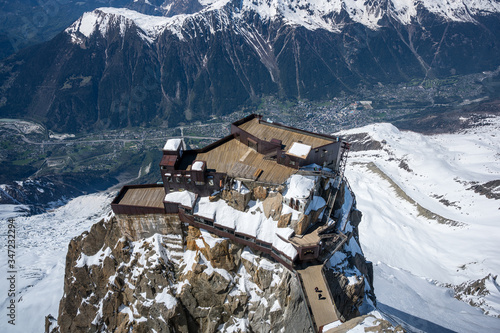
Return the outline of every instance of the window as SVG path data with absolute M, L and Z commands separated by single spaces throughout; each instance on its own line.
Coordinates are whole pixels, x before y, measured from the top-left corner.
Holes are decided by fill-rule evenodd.
M 175 179 L 176 183 L 180 183 L 181 181 L 181 177 L 175 177 Z
M 172 177 L 168 176 L 166 178 L 167 182 L 172 182 Z
M 186 180 L 187 184 L 191 184 L 192 181 L 191 178 L 187 178 Z
M 213 179 L 208 179 L 208 185 L 210 186 L 214 186 L 214 179 L 212 178 Z
M 291 160 L 290 162 L 290 166 L 291 165 L 295 166 L 296 165 L 296 161 Z

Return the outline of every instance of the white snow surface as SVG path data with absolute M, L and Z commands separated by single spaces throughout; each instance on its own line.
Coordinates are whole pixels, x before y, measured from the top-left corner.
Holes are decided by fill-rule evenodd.
M 25 205 L 4 204 L 0 204 L 0 220 L 5 220 L 9 218 L 13 218 L 19 216 L 26 215 L 29 211 L 29 207 Z
M 192 207 L 194 203 L 196 196 L 195 194 L 189 191 L 178 191 L 174 192 L 171 192 L 165 195 L 164 201 L 178 203 L 184 206 L 188 207 Z
M 242 194 L 246 194 L 250 193 L 250 191 L 240 180 L 236 180 L 238 181 L 234 182 L 233 187 L 232 189 L 237 191 L 237 192 Z
M 163 148 L 163 150 L 168 151 L 177 151 L 182 142 L 182 139 L 171 139 L 167 140 Z
M 179 25 L 180 26 L 186 15 L 179 15 L 172 17 L 167 17 L 147 15 L 129 9 L 123 8 L 102 7 L 90 12 L 85 13 L 69 27 L 65 31 L 72 36 L 74 43 L 81 43 L 80 33 L 88 39 L 97 29 L 104 38 L 111 27 L 117 26 L 120 30 L 120 33 L 123 37 L 127 29 L 134 25 L 138 27 L 143 32 L 139 35 L 144 39 L 150 42 L 157 38 L 166 28 L 177 34 Z
M 193 214 L 214 220 L 214 224 L 224 227 L 233 229 L 239 233 L 254 237 L 265 242 L 273 244 L 271 245 L 291 259 L 295 258 L 297 252 L 291 244 L 278 237 L 278 234 L 286 240 L 294 231 L 289 228 L 277 228 L 277 222 L 270 218 L 266 218 L 263 212 L 262 202 L 258 201 L 251 201 L 249 205 L 250 207 L 247 212 L 241 212 L 231 207 L 223 200 L 219 200 L 215 202 L 210 202 L 208 197 L 201 197 L 196 204 L 194 208 Z
M 192 166 L 191 170 L 196 171 L 202 171 L 203 169 L 203 162 L 201 161 L 195 161 L 192 165 Z
M 304 199 L 310 196 L 312 190 L 317 180 L 317 176 L 306 176 L 295 174 L 287 179 L 287 189 L 284 195 L 287 198 Z
M 254 29 L 243 22 L 243 17 L 256 12 L 263 20 L 281 21 L 289 25 L 302 26 L 310 30 L 322 29 L 333 32 L 340 32 L 346 23 L 341 13 L 343 9 L 351 19 L 372 29 L 377 29 L 381 26 L 377 23 L 386 15 L 403 24 L 409 24 L 414 20 L 418 21 L 417 8 L 422 7 L 437 15 L 446 21 L 475 22 L 474 16 L 491 14 L 500 12 L 500 2 L 495 0 L 467 0 L 459 1 L 437 0 L 393 0 L 377 2 L 369 1 L 347 0 L 243 0 L 240 4 L 241 8 L 233 8 L 230 0 L 201 0 L 200 4 L 204 6 L 199 12 L 191 14 L 181 14 L 170 17 L 145 15 L 130 9 L 105 7 L 85 13 L 65 31 L 72 36 L 73 42 L 78 43 L 82 42 L 80 34 L 87 38 L 97 30 L 104 36 L 112 26 L 118 26 L 122 37 L 128 28 L 133 24 L 141 30 L 140 36 L 150 43 L 166 30 L 169 30 L 182 40 L 191 34 L 198 34 L 197 29 L 190 29 L 202 23 L 208 25 L 212 34 L 224 28 L 204 15 L 213 12 L 225 24 L 236 21 L 241 20 L 241 33 L 251 40 L 258 40 L 252 35 Z
M 301 158 L 305 159 L 309 153 L 311 149 L 311 146 L 309 145 L 304 144 L 296 142 L 294 142 L 288 151 L 287 154 L 293 155 Z
M 398 319 L 406 327 L 427 332 L 452 330 L 462 332 L 488 331 L 500 333 L 500 319 L 483 315 L 479 309 L 453 298 L 453 292 L 446 285 L 457 285 L 466 281 L 482 279 L 490 273 L 495 276 L 500 274 L 500 257 L 497 252 L 500 241 L 500 202 L 478 194 L 469 188 L 476 182 L 481 183 L 500 179 L 500 117 L 487 119 L 477 127 L 457 133 L 426 136 L 411 132 L 403 132 L 388 124 L 375 124 L 341 133 L 367 133 L 377 141 L 387 140 L 383 150 L 351 152 L 346 169 L 346 175 L 356 196 L 357 207 L 364 215 L 359 227 L 361 244 L 367 259 L 374 262 L 374 285 L 379 308 L 382 312 Z M 410 198 L 433 213 L 462 224 L 456 226 L 438 223 L 434 218 L 421 215 L 416 205 L 399 195 L 389 181 L 369 168 L 371 162 L 394 181 Z M 497 286 L 487 282 L 491 295 L 483 298 L 493 315 L 500 310 Z M 401 160 L 405 161 L 411 171 L 398 167 Z
M 75 198 L 65 205 L 53 211 L 38 215 L 26 217 L 19 216 L 15 218 L 16 232 L 16 267 L 17 271 L 16 300 L 16 325 L 12 326 L 5 320 L 0 320 L 0 332 L 38 332 L 43 331 L 46 315 L 51 314 L 57 318 L 59 302 L 63 295 L 65 261 L 69 242 L 73 237 L 78 236 L 104 217 L 109 216 L 111 203 L 113 196 L 106 194 L 93 194 Z M 7 245 L 5 211 L 5 207 L 0 206 L 1 223 L 2 227 L 0 242 L 3 254 L 0 258 L 0 268 L 5 275 L 8 270 L 7 265 Z M 3 274 L 0 283 L 0 290 L 8 291 L 8 282 Z M 6 310 L 8 300 L 6 291 L 2 296 L 0 306 Z M 7 318 L 3 309 L 3 317 Z
M 98 265 L 102 266 L 105 257 L 110 256 L 112 249 L 108 247 L 106 249 L 102 249 L 102 248 L 95 254 L 91 256 L 88 256 L 82 253 L 81 254 L 77 261 L 75 267 L 80 267 Z
M 167 309 L 171 309 L 175 307 L 177 304 L 177 299 L 168 292 L 170 288 L 164 288 L 161 293 L 158 293 L 155 297 L 155 301 L 166 305 Z

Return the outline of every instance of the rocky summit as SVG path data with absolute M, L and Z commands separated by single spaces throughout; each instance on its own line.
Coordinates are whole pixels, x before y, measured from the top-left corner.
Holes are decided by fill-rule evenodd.
M 309 316 L 309 310 L 296 273 L 284 267 L 265 254 L 251 249 L 229 239 L 219 237 L 201 229 L 184 225 L 176 215 L 164 215 L 160 217 L 149 216 L 109 217 L 93 225 L 89 232 L 85 232 L 71 241 L 68 248 L 64 285 L 64 295 L 60 303 L 58 318 L 46 317 L 46 332 L 101 332 L 105 331 L 128 332 L 240 332 L 280 332 L 284 331 L 303 332 L 313 332 Z M 341 318 L 347 320 L 358 317 L 367 310 L 375 299 L 373 291 L 373 271 L 360 251 L 357 229 L 362 214 L 353 207 L 346 228 L 354 231 L 353 237 L 327 261 L 326 276 Z

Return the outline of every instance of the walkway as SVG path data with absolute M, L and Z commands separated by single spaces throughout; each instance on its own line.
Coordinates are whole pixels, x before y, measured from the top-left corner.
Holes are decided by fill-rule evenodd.
M 315 331 L 319 332 L 323 326 L 332 322 L 339 320 L 337 313 L 337 311 L 330 294 L 321 270 L 322 270 L 323 265 L 310 265 L 303 269 L 296 269 L 300 276 L 304 292 L 308 300 L 311 312 L 317 329 Z M 315 290 L 316 286 L 321 292 L 316 292 Z M 320 294 L 322 295 L 322 300 L 317 296 Z

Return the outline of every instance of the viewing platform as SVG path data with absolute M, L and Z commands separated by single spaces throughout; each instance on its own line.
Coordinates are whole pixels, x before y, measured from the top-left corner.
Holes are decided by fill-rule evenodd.
M 332 222 L 333 209 L 343 180 L 343 171 L 349 145 L 338 137 L 306 131 L 263 120 L 260 115 L 250 115 L 231 124 L 231 134 L 201 149 L 188 150 L 181 138 L 168 139 L 162 150 L 163 155 L 159 165 L 161 180 L 158 184 L 124 186 L 110 205 L 118 218 L 129 221 L 132 215 L 140 215 L 141 223 L 164 219 L 168 216 L 191 226 L 203 229 L 269 256 L 296 274 L 301 283 L 303 295 L 307 302 L 312 326 L 315 332 L 320 332 L 323 326 L 338 320 L 339 316 L 323 272 L 324 263 L 334 253 L 341 248 L 347 238 L 338 227 L 339 223 L 345 227 L 348 211 Z
M 328 324 L 339 320 L 339 315 L 335 305 L 329 288 L 322 273 L 323 265 L 307 265 L 303 268 L 296 268 L 297 273 L 299 274 L 305 296 L 306 296 L 308 305 L 310 309 L 317 332 L 321 332 L 322 327 Z

